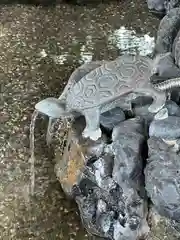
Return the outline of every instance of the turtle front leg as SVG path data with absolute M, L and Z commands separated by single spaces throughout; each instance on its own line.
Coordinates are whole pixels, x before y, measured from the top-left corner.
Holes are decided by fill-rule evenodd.
M 86 121 L 86 126 L 82 134 L 83 137 L 86 138 L 90 137 L 89 138 L 94 141 L 98 140 L 101 136 L 100 121 L 100 113 L 99 109 L 95 108 L 91 108 L 93 109 L 86 109 L 83 113 L 84 116 Z

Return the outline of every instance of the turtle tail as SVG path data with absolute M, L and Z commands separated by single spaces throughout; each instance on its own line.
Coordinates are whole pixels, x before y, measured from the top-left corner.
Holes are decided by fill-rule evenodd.
M 152 84 L 155 89 L 159 91 L 164 91 L 179 87 L 180 87 L 180 77 L 177 78 L 169 79 L 159 83 L 156 83 Z

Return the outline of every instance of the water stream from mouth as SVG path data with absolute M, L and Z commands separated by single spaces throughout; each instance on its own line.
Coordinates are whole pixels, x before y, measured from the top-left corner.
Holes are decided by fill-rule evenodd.
M 54 119 L 50 118 L 49 117 L 48 128 L 47 126 L 46 141 L 47 145 L 50 146 L 50 144 L 51 144 L 54 133 L 54 126 L 56 122 Z
M 35 148 L 34 139 L 34 133 L 36 120 L 39 114 L 39 111 L 35 110 L 32 115 L 30 127 L 30 134 L 29 138 L 30 142 L 30 157 L 29 161 L 30 163 L 30 192 L 29 190 L 30 194 L 30 195 L 34 195 L 35 179 L 35 156 L 34 152 Z

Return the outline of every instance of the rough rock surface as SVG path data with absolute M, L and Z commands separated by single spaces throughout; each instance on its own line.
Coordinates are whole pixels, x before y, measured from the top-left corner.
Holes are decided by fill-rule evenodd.
M 159 27 L 157 33 L 155 48 L 155 54 L 162 53 L 171 52 L 173 44 L 173 40 L 174 41 L 177 34 L 178 34 L 180 22 L 180 8 L 174 8 L 166 14 L 160 22 Z
M 116 125 L 122 121 L 126 120 L 125 119 L 125 115 L 123 111 L 119 108 L 115 108 L 110 111 L 108 111 L 104 113 L 100 116 L 100 124 L 105 128 L 110 131 L 116 126 L 114 125 Z
M 168 13 L 169 11 L 170 10 L 179 6 L 180 5 L 179 0 L 147 0 L 147 4 L 150 11 L 154 12 L 160 16 L 162 16 Z
M 67 194 L 74 197 L 78 205 L 82 221 L 88 232 L 95 235 L 112 239 L 123 239 L 134 240 L 141 236 L 145 236 L 148 232 L 148 226 L 146 221 L 147 209 L 146 197 L 143 184 L 143 164 L 142 149 L 144 141 L 143 128 L 143 122 L 139 119 L 130 119 L 120 123 L 113 129 L 112 138 L 113 143 L 109 144 L 104 140 L 97 142 L 91 141 L 87 143 L 83 139 L 79 138 L 85 124 L 79 122 L 77 119 L 72 127 L 72 132 L 76 132 L 74 136 L 76 136 L 70 145 L 68 143 L 65 153 L 66 159 L 59 160 L 55 169 L 59 169 L 58 176 L 64 190 Z M 61 166 L 65 162 L 66 168 Z
M 99 140 L 95 142 L 90 140 L 85 140 L 80 137 L 85 126 L 85 120 L 82 116 L 73 123 L 72 128 L 68 128 L 68 135 L 67 139 L 66 146 L 63 153 L 62 160 L 61 158 L 58 151 L 56 151 L 56 157 L 55 155 L 56 160 L 55 171 L 59 181 L 61 182 L 62 187 L 64 191 L 68 196 L 72 196 L 72 189 L 74 185 L 78 184 L 81 178 L 81 175 L 87 163 L 87 159 L 95 155 L 100 156 L 103 150 L 105 143 L 102 139 Z
M 133 112 L 134 116 L 138 116 L 145 120 L 147 125 L 149 126 L 149 125 L 152 121 L 154 118 L 155 114 L 148 111 L 148 107 L 149 107 L 152 101 L 153 100 L 149 98 L 145 98 L 141 97 L 141 98 L 136 99 L 133 104 Z M 167 108 L 169 117 L 170 116 L 173 116 L 180 117 L 180 108 L 175 102 L 171 100 L 167 100 L 165 106 L 165 108 Z
M 164 119 L 158 120 L 153 120 L 150 125 L 149 130 L 149 135 L 165 139 L 176 139 L 180 138 L 180 117 L 172 116 L 167 116 L 169 117 Z
M 168 100 L 166 103 L 165 107 L 166 107 L 168 111 L 168 115 L 171 116 L 175 116 L 180 117 L 180 107 L 176 104 L 177 103 L 171 100 Z
M 179 173 L 180 165 L 180 156 L 172 151 L 171 147 L 166 144 L 161 140 L 153 137 L 148 140 L 149 157 L 148 155 L 147 165 L 145 169 L 145 175 L 146 189 L 149 196 L 155 207 L 161 215 L 176 221 L 180 221 L 180 177 Z

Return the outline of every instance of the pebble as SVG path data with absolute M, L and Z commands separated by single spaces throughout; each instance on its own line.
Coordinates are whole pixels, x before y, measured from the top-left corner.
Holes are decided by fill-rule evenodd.
M 180 108 L 174 101 L 170 100 L 169 99 L 166 103 L 166 105 L 165 105 L 168 110 L 168 114 L 171 116 L 175 116 L 180 117 Z

